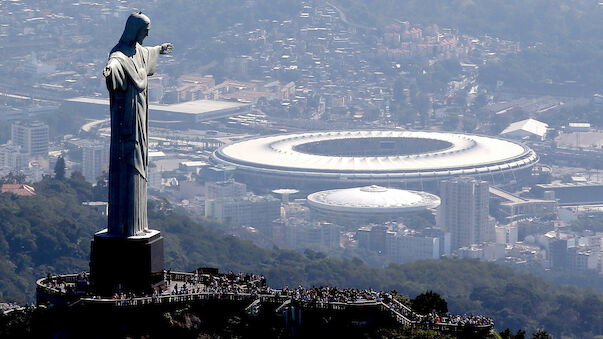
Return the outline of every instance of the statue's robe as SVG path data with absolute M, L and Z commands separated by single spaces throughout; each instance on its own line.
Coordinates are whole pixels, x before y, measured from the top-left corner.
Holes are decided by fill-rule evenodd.
M 128 44 L 121 41 L 112 50 L 104 72 L 106 83 L 110 96 L 111 132 L 109 178 L 109 202 L 108 230 L 111 235 L 126 237 L 141 235 L 148 231 L 147 210 L 148 143 L 148 94 L 147 77 L 153 74 L 157 65 L 161 47 L 144 47 L 136 42 Z

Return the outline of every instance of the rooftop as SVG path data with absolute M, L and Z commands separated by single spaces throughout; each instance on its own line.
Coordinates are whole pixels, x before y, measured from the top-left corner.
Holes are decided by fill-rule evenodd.
M 376 213 L 388 213 L 409 212 L 431 208 L 435 208 L 440 205 L 440 199 L 435 195 L 423 192 L 381 187 L 376 185 L 370 186 L 329 190 L 317 192 L 309 195 L 307 199 L 310 206 L 323 209 L 342 211 L 346 210 Z
M 1 188 L 1 192 L 4 193 L 11 193 L 20 196 L 34 196 L 36 195 L 34 187 L 30 186 L 26 184 L 3 184 Z
M 365 131 L 343 131 L 288 134 L 255 138 L 227 145 L 213 155 L 219 162 L 236 166 L 312 172 L 353 173 L 396 173 L 427 171 L 442 171 L 449 172 L 459 169 L 467 169 L 465 174 L 470 174 L 476 171 L 488 172 L 523 166 L 537 161 L 537 156 L 529 148 L 511 141 L 490 137 L 452 133 L 385 130 L 369 130 Z M 353 143 L 359 147 L 351 147 L 349 143 Z
M 547 133 L 548 124 L 530 118 L 525 120 L 514 122 L 512 123 L 501 132 L 500 135 L 504 135 L 512 133 L 520 130 L 542 137 Z
M 160 113 L 172 113 L 190 115 L 194 115 L 207 116 L 208 120 L 232 115 L 249 106 L 248 104 L 227 101 L 205 100 L 195 100 L 173 104 L 149 104 L 149 115 Z M 65 101 L 70 104 L 82 105 L 102 111 L 108 114 L 109 99 L 102 98 L 82 97 L 75 97 Z M 221 113 L 224 115 L 216 115 L 216 113 Z

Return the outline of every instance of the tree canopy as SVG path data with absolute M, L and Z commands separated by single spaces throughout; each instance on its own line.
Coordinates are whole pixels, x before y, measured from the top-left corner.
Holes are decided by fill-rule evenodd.
M 61 180 L 65 178 L 66 167 L 64 158 L 61 156 L 59 156 L 55 164 L 54 168 L 55 178 L 59 180 Z
M 448 308 L 447 303 L 439 294 L 429 290 L 425 292 L 418 295 L 413 299 L 411 301 L 412 309 L 421 314 L 427 314 L 433 312 L 440 314 L 445 314 L 448 312 Z

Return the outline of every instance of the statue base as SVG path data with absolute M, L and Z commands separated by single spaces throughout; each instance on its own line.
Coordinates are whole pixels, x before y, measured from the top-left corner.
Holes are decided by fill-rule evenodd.
M 132 292 L 136 294 L 145 294 L 152 291 L 153 285 L 163 280 L 164 261 L 163 238 L 159 231 L 153 230 L 141 236 L 135 236 L 124 238 L 108 234 L 107 228 L 95 234 L 91 242 L 90 265 L 90 279 L 92 292 L 102 296 L 111 296 L 117 293 Z

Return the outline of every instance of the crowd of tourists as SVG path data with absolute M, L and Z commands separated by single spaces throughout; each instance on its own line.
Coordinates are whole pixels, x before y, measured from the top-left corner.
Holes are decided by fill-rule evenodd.
M 159 285 L 150 296 L 155 299 L 161 296 L 199 294 L 197 293 L 220 294 L 234 294 L 269 295 L 277 297 L 286 297 L 294 301 L 311 307 L 331 303 L 354 304 L 371 303 L 381 303 L 391 310 L 413 322 L 424 324 L 487 326 L 493 325 L 493 320 L 489 317 L 469 315 L 439 315 L 433 312 L 423 316 L 414 312 L 397 300 L 390 293 L 368 289 L 341 288 L 325 286 L 306 288 L 299 286 L 295 288 L 290 288 L 286 286 L 279 291 L 266 286 L 266 278 L 261 275 L 228 272 L 224 274 L 199 272 L 191 273 L 173 273 L 169 271 L 164 271 L 164 284 Z M 48 287 L 63 291 L 89 284 L 87 273 L 83 272 L 77 276 L 76 283 L 68 284 L 59 276 L 48 276 L 43 283 Z M 129 300 L 138 296 L 119 291 L 111 297 L 117 300 Z M 100 297 L 92 297 L 97 300 Z
M 428 315 L 420 317 L 420 322 L 423 323 L 435 324 L 458 325 L 463 326 L 467 325 L 474 326 L 490 326 L 494 324 L 493 320 L 491 318 L 479 315 L 447 315 L 441 316 L 436 313 L 429 313 Z
M 166 284 L 163 286 L 159 286 L 154 295 L 182 295 L 196 293 L 201 293 L 224 294 L 228 293 L 241 294 L 258 294 L 266 291 L 266 280 L 264 276 L 259 275 L 239 273 L 237 274 L 231 272 L 224 274 L 200 274 L 196 271 L 194 274 L 178 276 L 166 271 L 165 278 Z
M 46 279 L 43 280 L 42 283 L 45 287 L 58 291 L 59 293 L 76 294 L 85 294 L 88 290 L 90 284 L 89 279 L 89 274 L 83 271 L 77 275 L 75 280 L 71 282 L 67 282 L 67 279 L 63 276 L 55 276 L 49 273 L 47 274 Z
M 454 325 L 489 326 L 493 325 L 493 319 L 484 316 L 464 315 L 448 315 L 441 316 L 435 313 L 430 313 L 426 315 L 420 315 L 396 300 L 392 294 L 386 292 L 369 289 L 356 289 L 331 287 L 327 286 L 305 288 L 299 286 L 293 290 L 286 287 L 276 293 L 278 294 L 288 296 L 293 300 L 307 303 L 311 305 L 318 302 L 323 303 L 354 303 L 375 302 L 382 303 L 391 310 L 414 322 L 447 325 Z
M 278 294 L 288 296 L 297 301 L 308 302 L 331 302 L 348 303 L 372 301 L 382 302 L 384 298 L 388 298 L 389 294 L 382 292 L 378 292 L 371 289 L 361 289 L 341 288 L 325 286 L 306 288 L 299 286 L 293 290 L 285 286 Z

